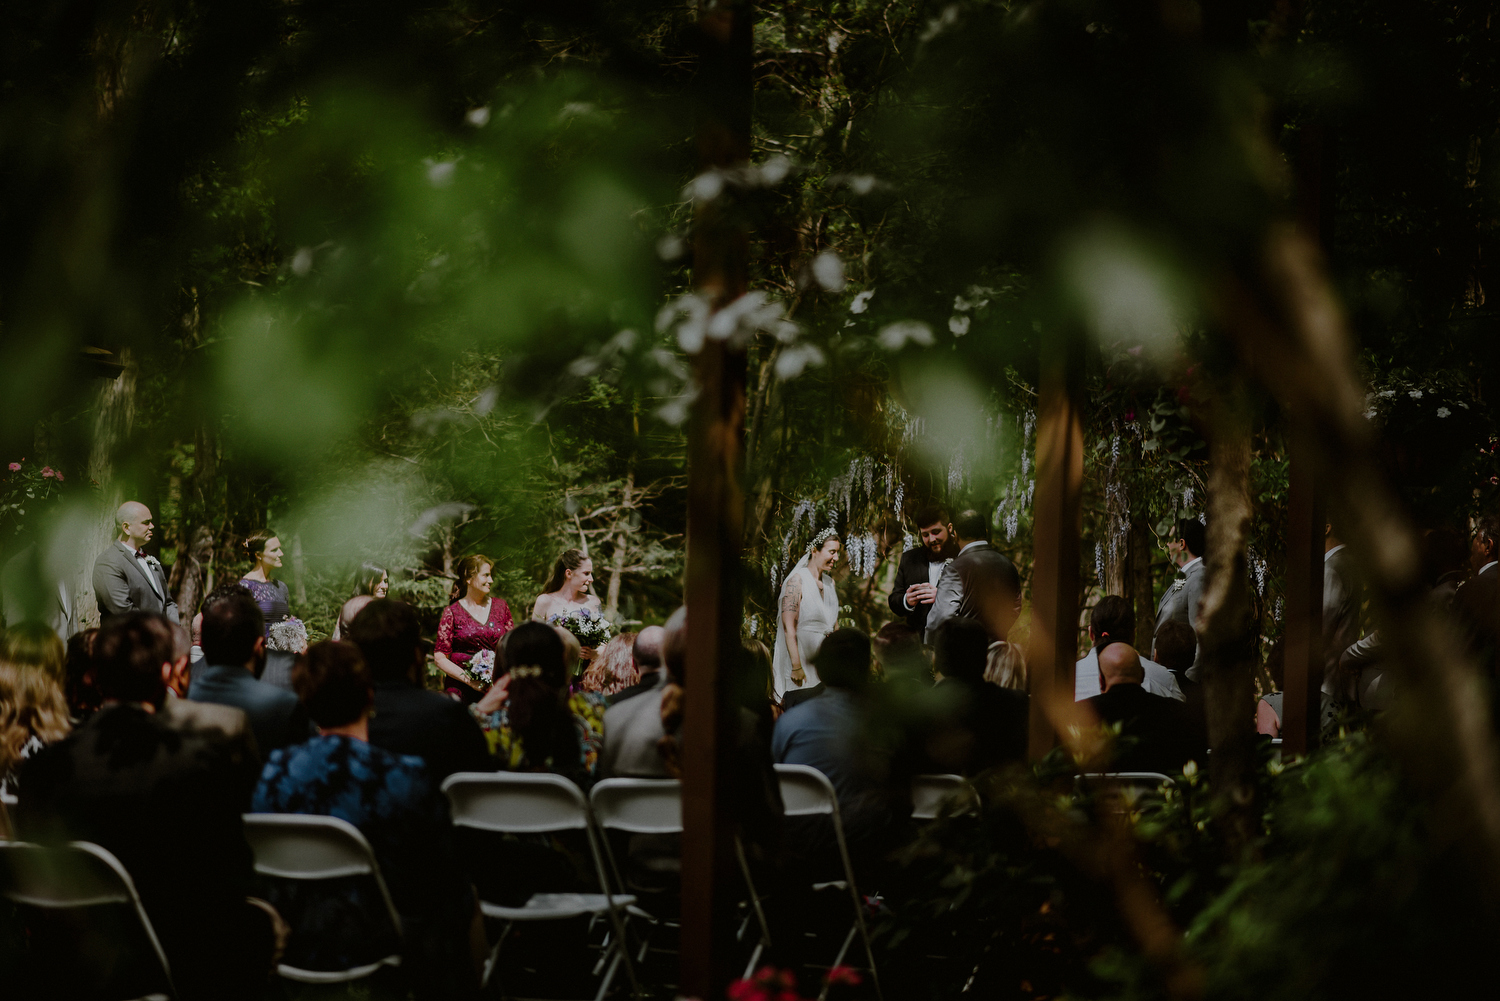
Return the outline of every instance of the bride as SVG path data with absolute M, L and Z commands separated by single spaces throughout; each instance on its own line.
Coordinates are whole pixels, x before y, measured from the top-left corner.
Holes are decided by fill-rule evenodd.
M 773 666 L 776 702 L 780 702 L 787 692 L 819 684 L 818 676 L 812 661 L 826 636 L 836 628 L 840 605 L 830 572 L 839 558 L 842 543 L 835 529 L 829 528 L 818 534 L 803 557 L 787 577 L 782 589 Z

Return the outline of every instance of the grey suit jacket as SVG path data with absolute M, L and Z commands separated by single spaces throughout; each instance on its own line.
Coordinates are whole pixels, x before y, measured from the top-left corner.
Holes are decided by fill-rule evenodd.
M 168 589 L 166 572 L 154 559 L 150 561 L 156 586 L 148 578 L 132 555 L 126 552 L 121 543 L 115 542 L 97 557 L 93 573 L 93 586 L 98 602 L 101 619 L 134 611 L 144 611 L 162 614 L 174 623 L 179 621 L 178 609 Z
M 1330 673 L 1337 669 L 1341 655 L 1360 637 L 1360 612 L 1362 596 L 1347 549 L 1340 548 L 1325 556 L 1324 565 L 1322 626 L 1326 667 Z
M 655 689 L 609 707 L 603 719 L 604 741 L 600 764 L 600 774 L 605 777 L 669 778 L 658 749 L 658 741 L 666 735 L 661 723 L 662 685 Z
M 1162 596 L 1158 604 L 1155 629 L 1158 630 L 1169 621 L 1179 621 L 1195 629 L 1199 607 L 1207 582 L 1205 565 L 1200 559 L 1179 572 Z
M 948 563 L 939 577 L 935 598 L 927 617 L 924 642 L 931 643 L 939 626 L 950 618 L 959 617 L 982 618 L 979 607 L 982 594 L 1010 575 L 1011 562 L 988 542 L 982 542 L 967 549 Z

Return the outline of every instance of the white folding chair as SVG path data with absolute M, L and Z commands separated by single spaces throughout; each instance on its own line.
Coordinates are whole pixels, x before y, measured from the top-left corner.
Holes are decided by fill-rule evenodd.
M 377 886 L 398 942 L 401 936 L 401 921 L 381 873 L 372 848 L 357 827 L 337 817 L 297 814 L 246 814 L 243 818 L 246 838 L 253 850 L 255 871 L 265 876 L 290 880 L 315 881 L 354 876 L 369 876 Z M 358 967 L 329 971 L 304 969 L 283 963 L 277 966 L 278 975 L 292 981 L 317 984 L 345 983 L 372 975 L 383 967 L 398 967 L 401 962 L 399 951 Z
M 953 774 L 922 774 L 913 776 L 911 783 L 911 792 L 913 808 L 911 817 L 918 820 L 931 820 L 939 816 L 945 803 L 952 803 L 952 812 L 956 815 L 976 815 L 980 805 L 978 793 L 964 776 Z
M 845 874 L 844 882 L 851 896 L 855 920 L 831 966 L 837 967 L 841 964 L 856 934 L 863 940 L 872 980 L 879 998 L 883 998 L 871 942 L 865 919 L 864 905 L 856 884 L 842 824 L 836 793 L 829 779 L 812 766 L 776 763 L 775 767 L 786 817 L 825 815 L 831 819 Z M 825 999 L 829 988 L 826 982 L 818 1001 Z
M 636 834 L 682 834 L 681 789 L 679 780 L 666 779 L 612 778 L 601 781 L 593 788 L 590 799 L 596 823 L 602 828 Z M 752 917 L 758 921 L 761 936 L 751 955 L 743 976 L 748 979 L 760 957 L 770 944 L 770 935 L 761 900 L 752 879 L 742 843 L 737 835 L 735 841 L 737 859 L 750 896 L 750 909 L 740 927 L 737 938 L 742 942 Z M 625 888 L 607 839 L 605 848 L 618 885 Z M 656 917 L 632 905 L 628 911 L 654 925 L 659 923 Z M 649 942 L 643 938 L 639 958 L 644 959 Z
M 75 841 L 66 846 L 46 847 L 24 842 L 0 841 L 0 895 L 16 903 L 51 910 L 79 909 L 108 904 L 125 904 L 134 912 L 160 966 L 162 977 L 171 995 L 176 995 L 168 961 L 129 874 L 112 853 L 94 843 Z M 139 1001 L 166 1001 L 168 994 L 152 993 Z
M 502 946 L 514 922 L 552 921 L 577 917 L 608 915 L 615 937 L 605 948 L 613 953 L 595 999 L 603 1001 L 622 961 L 635 994 L 639 989 L 620 911 L 637 903 L 635 896 L 615 894 L 611 890 L 587 801 L 577 786 L 564 777 L 547 773 L 506 773 L 462 772 L 448 776 L 441 787 L 449 800 L 454 825 L 498 833 L 543 834 L 569 830 L 583 830 L 589 845 L 602 894 L 564 893 L 534 893 L 521 908 L 480 901 L 483 915 L 507 922 L 485 966 L 483 983 L 486 987 L 496 968 Z

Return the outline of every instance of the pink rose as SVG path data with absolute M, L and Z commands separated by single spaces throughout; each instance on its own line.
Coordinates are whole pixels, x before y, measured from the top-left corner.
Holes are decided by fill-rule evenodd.
M 63 474 L 59 471 L 54 471 L 55 478 L 59 482 L 63 482 L 64 478 Z
M 44 466 L 42 473 L 43 478 L 51 478 L 56 475 L 54 470 L 52 470 L 50 466 Z
M 22 467 L 20 462 L 11 462 L 9 465 L 9 470 L 13 472 L 15 471 L 19 471 Z

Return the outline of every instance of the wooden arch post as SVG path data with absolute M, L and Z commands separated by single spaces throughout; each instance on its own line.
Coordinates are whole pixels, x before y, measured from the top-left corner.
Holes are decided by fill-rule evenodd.
M 736 791 L 728 788 L 735 745 L 732 673 L 737 657 L 743 613 L 741 571 L 746 358 L 743 350 L 709 338 L 695 359 L 694 372 L 699 394 L 690 416 L 686 595 L 688 630 L 682 768 L 683 833 L 681 855 L 682 906 L 679 993 L 686 998 L 721 998 L 733 975 L 735 875 L 733 831 L 728 808 Z M 752 88 L 752 27 L 750 2 L 703 0 L 699 23 L 701 44 L 696 84 L 700 171 L 741 166 L 749 160 Z M 700 201 L 695 218 L 693 282 L 715 311 L 742 296 L 747 288 L 748 236 L 721 200 Z
M 1033 509 L 1034 561 L 1031 587 L 1032 617 L 1028 658 L 1031 692 L 1029 730 L 1029 756 L 1041 758 L 1057 744 L 1058 736 L 1053 721 L 1073 702 L 1080 584 L 1081 495 L 1083 475 L 1083 437 L 1080 405 L 1081 345 L 1075 332 L 1044 335 L 1038 411 L 1037 470 Z

